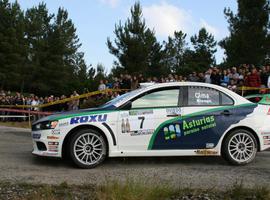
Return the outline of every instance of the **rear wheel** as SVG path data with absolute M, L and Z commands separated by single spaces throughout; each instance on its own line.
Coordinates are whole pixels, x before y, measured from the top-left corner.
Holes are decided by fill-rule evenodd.
M 107 151 L 107 146 L 104 138 L 103 135 L 98 132 L 94 130 L 89 129 L 85 129 L 77 132 L 75 134 L 71 139 L 69 148 L 71 157 L 73 161 L 78 167 L 83 168 L 93 168 L 98 165 L 102 163 L 106 157 Z
M 249 163 L 253 161 L 256 155 L 257 151 L 257 143 L 256 139 L 251 132 L 243 129 L 237 129 L 239 130 L 232 131 L 225 140 L 222 147 L 222 152 L 223 156 L 226 160 L 232 164 L 237 165 L 244 165 Z

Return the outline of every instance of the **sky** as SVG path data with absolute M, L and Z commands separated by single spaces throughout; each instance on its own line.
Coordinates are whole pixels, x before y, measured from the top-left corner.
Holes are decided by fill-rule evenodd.
M 48 8 L 50 13 L 56 13 L 59 7 L 65 8 L 69 12 L 69 17 L 75 25 L 82 46 L 80 50 L 85 53 L 85 59 L 88 66 L 91 65 L 95 67 L 98 63 L 102 63 L 105 67 L 106 71 L 109 72 L 116 58 L 110 54 L 106 45 L 107 37 L 114 39 L 114 31 L 115 25 L 120 21 L 125 22 L 130 15 L 130 8 L 137 0 L 44 0 Z M 172 36 L 174 32 L 181 30 L 187 34 L 188 43 L 190 36 L 198 33 L 200 28 L 205 27 L 209 32 L 213 34 L 216 40 L 219 41 L 228 35 L 228 24 L 224 16 L 223 11 L 225 7 L 229 7 L 234 11 L 238 10 L 236 0 L 140 0 L 143 10 L 143 16 L 148 27 L 155 30 L 157 39 L 161 42 L 167 40 L 168 36 Z M 24 10 L 37 5 L 42 0 L 17 0 Z M 218 64 L 222 61 L 224 56 L 223 50 L 219 48 L 215 56 Z

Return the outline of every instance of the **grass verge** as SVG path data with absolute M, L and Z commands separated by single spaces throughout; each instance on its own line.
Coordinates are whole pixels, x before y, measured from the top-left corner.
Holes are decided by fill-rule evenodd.
M 0 122 L 0 126 L 14 127 L 21 128 L 31 128 L 29 126 L 29 122 L 27 121 L 25 122 Z
M 164 200 L 162 199 L 170 200 L 183 199 L 187 200 L 192 199 L 197 199 L 208 200 L 217 199 L 240 200 L 249 199 L 270 200 L 270 189 L 265 187 L 245 188 L 240 184 L 234 185 L 232 187 L 225 191 L 214 189 L 207 190 L 197 189 L 181 188 L 173 187 L 168 184 L 152 184 L 128 180 L 123 183 L 116 181 L 110 181 L 102 186 L 88 185 L 83 185 L 79 186 L 73 185 L 68 185 L 66 182 L 59 185 L 46 185 L 18 184 L 12 184 L 5 182 L 0 182 L 0 199 L 15 199 L 26 200 L 37 199 L 42 200 L 83 199 L 110 200 Z

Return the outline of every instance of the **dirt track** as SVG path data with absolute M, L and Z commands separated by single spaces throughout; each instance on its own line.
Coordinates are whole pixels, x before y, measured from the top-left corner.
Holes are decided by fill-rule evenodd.
M 256 160 L 252 163 L 246 166 L 240 167 L 235 167 L 229 165 L 219 157 L 182 157 L 160 158 L 111 158 L 106 160 L 104 164 L 94 169 L 88 170 L 76 169 L 71 162 L 58 159 L 52 159 L 35 157 L 31 155 L 32 143 L 29 130 L 12 128 L 0 127 L 0 180 L 2 181 L 58 184 L 65 181 L 71 184 L 77 184 L 90 183 L 97 184 L 104 183 L 107 179 L 117 180 L 136 179 L 155 183 L 162 182 L 173 184 L 177 186 L 199 188 L 216 188 L 220 189 L 229 187 L 236 182 L 242 182 L 246 186 L 263 185 L 270 186 L 270 151 L 258 153 Z

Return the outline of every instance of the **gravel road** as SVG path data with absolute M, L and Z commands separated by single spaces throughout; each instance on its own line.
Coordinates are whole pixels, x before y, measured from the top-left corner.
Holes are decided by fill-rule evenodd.
M 115 180 L 124 181 L 128 179 L 144 181 L 154 184 L 160 182 L 176 185 L 177 186 L 197 188 L 209 188 L 224 189 L 241 182 L 247 187 L 253 187 L 254 185 L 269 186 L 270 182 L 270 151 L 258 153 L 254 162 L 246 166 L 238 167 L 228 165 L 222 158 L 216 157 L 181 157 L 159 158 L 110 158 L 106 160 L 104 164 L 94 169 L 88 170 L 78 169 L 69 161 L 58 159 L 52 159 L 37 157 L 31 155 L 32 143 L 29 129 L 9 128 L 0 126 L 0 181 L 19 182 L 38 183 L 59 184 L 65 181 L 70 184 L 102 184 L 109 180 Z

